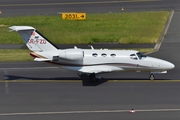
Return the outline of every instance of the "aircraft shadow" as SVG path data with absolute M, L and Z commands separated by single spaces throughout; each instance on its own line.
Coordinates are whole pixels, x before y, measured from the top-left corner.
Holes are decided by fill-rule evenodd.
M 59 77 L 49 78 L 45 78 L 31 77 L 20 76 L 10 75 L 6 75 L 4 76 L 8 79 L 5 80 L 80 80 L 80 78 L 76 77 Z
M 128 81 L 137 80 L 150 80 L 148 79 L 143 77 L 141 78 L 103 78 L 93 82 L 93 80 L 92 82 L 86 74 L 82 74 L 80 75 L 78 76 L 80 77 L 53 77 L 49 78 L 45 77 L 47 78 L 31 77 L 21 76 L 9 75 L 5 75 L 6 80 L 63 80 L 61 81 L 66 80 L 66 81 L 69 80 L 82 80 L 82 86 L 97 86 L 104 83 L 108 81 L 112 81 L 115 80 L 117 81 L 128 80 L 126 81 L 130 80 Z M 169 79 L 163 79 L 157 78 L 154 80 L 171 80 Z
M 78 76 L 80 77 L 82 81 L 82 85 L 85 86 L 97 86 L 104 83 L 108 81 L 108 79 L 105 79 L 103 78 L 99 80 L 92 82 L 88 76 L 87 74 L 82 74 Z
M 47 78 L 30 77 L 21 76 L 9 75 L 5 75 L 7 81 L 8 80 L 35 80 L 33 81 L 38 80 L 82 80 L 82 85 L 85 86 L 97 86 L 108 81 L 108 79 L 102 79 L 94 82 L 90 81 L 89 77 L 86 75 L 83 74 L 79 77 L 61 77 Z

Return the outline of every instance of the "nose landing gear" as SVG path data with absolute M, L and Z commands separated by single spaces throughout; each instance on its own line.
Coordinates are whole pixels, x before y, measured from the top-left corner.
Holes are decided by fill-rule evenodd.
M 154 80 L 155 78 L 153 74 L 151 74 L 149 78 L 150 80 Z

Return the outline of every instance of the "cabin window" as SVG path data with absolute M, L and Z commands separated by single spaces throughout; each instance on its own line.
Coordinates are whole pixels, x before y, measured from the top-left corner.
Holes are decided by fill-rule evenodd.
M 137 60 L 138 59 L 136 55 L 135 54 L 131 54 L 130 57 L 132 59 Z
M 93 53 L 92 56 L 97 57 L 99 55 L 97 53 Z
M 109 56 L 114 57 L 116 56 L 116 54 L 112 54 Z
M 102 53 L 101 56 L 105 57 L 108 56 L 104 53 Z

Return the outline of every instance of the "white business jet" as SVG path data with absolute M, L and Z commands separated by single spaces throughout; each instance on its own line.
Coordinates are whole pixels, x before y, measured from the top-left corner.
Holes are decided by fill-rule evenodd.
M 83 73 L 87 74 L 92 81 L 96 81 L 98 78 L 97 76 L 101 73 L 106 73 L 116 71 L 129 71 L 144 72 L 148 72 L 151 74 L 150 75 L 149 79 L 153 80 L 155 79 L 154 74 L 168 73 L 167 72 L 167 70 L 172 70 L 175 66 L 171 63 L 167 61 L 147 56 L 138 51 L 132 50 L 122 50 L 94 49 L 91 45 L 91 49 L 81 49 L 76 47 L 68 49 L 59 49 L 46 38 L 42 35 L 34 28 L 30 26 L 12 26 L 10 27 L 11 31 L 17 31 L 20 35 L 29 49 L 33 52 L 30 53 L 31 56 L 35 57 L 34 61 L 49 61 L 49 62 L 58 64 L 61 67 L 71 70 L 78 71 L 79 74 Z

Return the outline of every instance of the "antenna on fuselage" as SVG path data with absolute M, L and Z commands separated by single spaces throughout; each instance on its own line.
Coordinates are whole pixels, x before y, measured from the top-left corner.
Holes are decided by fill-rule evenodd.
M 91 45 L 87 45 L 90 47 L 91 47 L 92 50 L 94 50 L 93 46 Z

